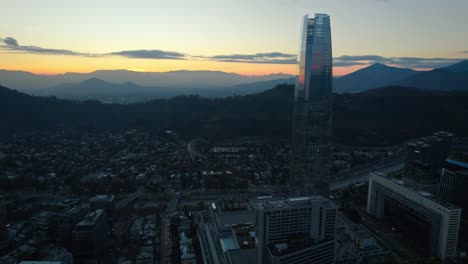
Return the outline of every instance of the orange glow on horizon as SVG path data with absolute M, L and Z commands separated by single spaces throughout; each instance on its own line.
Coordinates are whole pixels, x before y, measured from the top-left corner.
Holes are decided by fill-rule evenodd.
M 126 69 L 138 72 L 164 72 L 182 70 L 203 70 L 220 71 L 239 74 L 249 76 L 260 76 L 272 74 L 284 74 L 297 75 L 297 64 L 263 64 L 243 63 L 223 62 L 195 60 L 159 60 L 112 58 L 94 58 L 63 56 L 48 56 L 33 54 L 2 54 L 2 60 L 0 60 L 0 69 L 26 71 L 41 75 L 50 75 L 63 74 L 68 72 L 77 73 L 89 73 L 98 70 L 119 70 Z M 334 76 L 342 76 L 368 66 L 366 65 L 359 66 L 339 67 L 333 67 L 333 72 Z
M 135 68 L 99 68 L 87 70 L 80 69 L 76 70 L 69 70 L 63 71 L 51 69 L 49 70 L 44 70 L 44 68 L 38 68 L 34 67 L 28 68 L 22 68 L 2 67 L 1 69 L 5 70 L 18 71 L 23 71 L 30 72 L 37 75 L 58 75 L 68 73 L 82 73 L 84 74 L 93 72 L 99 70 L 125 70 L 137 72 L 165 72 L 181 70 L 190 70 L 185 68 L 176 69 L 172 69 L 157 71 L 149 69 Z M 234 73 L 246 76 L 263 76 L 273 74 L 284 74 L 297 75 L 297 71 L 295 65 L 293 70 L 287 68 L 269 72 L 265 71 L 252 69 L 248 70 L 246 69 L 239 71 L 230 71 L 223 69 L 189 69 L 194 71 L 199 70 L 224 71 L 222 72 Z M 333 70 L 333 75 L 337 77 L 345 75 L 353 72 L 368 66 L 359 66 L 357 67 L 335 67 Z M 414 69 L 417 70 L 432 70 L 430 69 Z

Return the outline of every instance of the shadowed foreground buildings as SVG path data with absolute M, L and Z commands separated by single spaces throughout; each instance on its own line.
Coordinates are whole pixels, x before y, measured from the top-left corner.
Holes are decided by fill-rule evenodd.
M 103 251 L 106 247 L 107 239 L 107 235 L 108 229 L 106 212 L 102 209 L 97 209 L 99 210 L 89 212 L 84 218 L 84 219 L 77 224 L 73 233 L 73 242 L 74 256 L 78 258 L 97 258 L 101 256 Z
M 455 205 L 442 201 L 438 201 L 428 192 L 416 190 L 406 185 L 403 181 L 392 178 L 382 174 L 372 173 L 369 180 L 367 212 L 379 219 L 386 217 L 391 218 L 393 222 L 398 222 L 403 226 L 409 226 L 420 241 L 426 241 L 429 253 L 438 257 L 442 260 L 456 255 L 461 209 Z
M 438 195 L 438 199 L 452 203 L 460 207 L 462 211 L 461 215 L 459 239 L 459 245 L 463 251 L 468 247 L 468 171 L 468 163 L 459 160 L 451 159 L 447 159 L 442 170 Z
M 322 193 L 327 195 L 329 188 L 329 162 L 331 151 L 332 117 L 332 55 L 330 21 L 329 15 L 324 14 L 316 14 L 314 18 L 304 17 L 304 21 L 299 58 L 299 71 L 295 86 L 294 109 L 293 117 L 291 174 L 289 183 L 291 191 L 299 194 Z
M 309 197 L 299 197 L 284 199 L 261 198 L 252 202 L 257 214 L 257 263 L 268 263 L 275 264 L 296 263 L 323 264 L 335 262 L 335 242 L 336 220 L 336 208 L 330 201 L 320 196 L 311 196 Z
M 439 131 L 428 137 L 421 138 L 415 141 L 408 143 L 406 147 L 407 155 L 405 161 L 405 175 L 404 180 L 414 188 L 420 190 L 429 192 L 435 195 L 437 191 L 442 168 L 446 159 L 449 155 L 454 135 L 449 132 Z
M 256 264 L 255 221 L 255 211 L 248 209 L 245 205 L 242 209 L 236 210 L 232 210 L 221 203 L 210 203 L 209 210 L 207 215 L 200 215 L 198 221 L 198 235 L 203 261 L 203 263 L 210 264 Z
M 286 263 L 309 264 L 330 264 L 335 262 L 335 245 L 336 209 L 330 201 L 320 196 L 288 198 L 274 198 L 267 196 L 250 200 L 249 204 L 244 209 L 232 211 L 222 207 L 220 203 L 211 203 L 208 215 L 200 215 L 198 235 L 204 263 L 247 264 L 263 263 L 280 264 Z

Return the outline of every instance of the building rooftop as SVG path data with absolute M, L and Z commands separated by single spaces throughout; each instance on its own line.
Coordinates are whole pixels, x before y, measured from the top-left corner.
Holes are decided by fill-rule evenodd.
M 468 163 L 462 161 L 451 159 L 447 159 L 446 162 L 452 165 L 454 165 L 460 167 L 464 169 L 468 169 Z
M 53 260 L 57 259 L 57 257 L 67 253 L 69 252 L 64 248 L 56 245 L 50 244 L 52 245 L 49 245 L 45 248 L 42 250 L 42 254 L 43 254 L 46 256 L 42 259 L 45 260 Z
M 291 237 L 286 241 L 278 243 L 271 243 L 267 246 L 272 255 L 276 256 L 280 256 L 284 255 L 304 249 L 315 245 L 314 241 L 307 235 L 300 235 L 298 234 L 297 236 Z
M 67 208 L 62 211 L 61 214 L 70 215 L 68 216 L 78 214 L 82 211 L 82 208 L 77 206 L 75 206 L 73 207 Z
M 18 264 L 61 264 L 64 262 L 52 261 L 38 261 L 32 260 L 34 261 L 22 261 Z
M 238 225 L 233 225 L 230 233 L 227 233 L 221 236 L 219 240 L 220 240 L 221 247 L 224 253 L 228 252 L 232 250 L 236 250 L 243 249 L 241 250 L 249 249 L 253 249 L 256 247 L 255 240 L 255 224 L 240 224 Z
M 240 225 L 236 225 L 232 226 L 233 234 L 237 244 L 238 244 L 238 248 L 242 249 L 246 249 L 255 248 L 256 244 L 255 245 L 256 226 L 253 224 L 238 224 Z
M 256 215 L 255 211 L 251 211 L 244 210 L 240 211 L 231 211 L 227 212 L 219 213 L 215 215 L 216 225 L 217 223 L 218 228 L 229 228 L 234 225 L 240 224 L 255 223 L 256 219 Z
M 255 264 L 257 263 L 256 259 L 257 253 L 255 248 L 251 249 L 245 250 L 234 250 L 227 252 L 227 255 L 230 261 L 229 263 L 236 263 L 251 264 Z
M 113 195 L 97 195 L 95 196 L 90 199 L 90 202 L 113 202 L 115 198 L 115 196 Z
M 313 202 L 324 202 L 329 201 L 322 196 L 314 196 L 294 197 L 285 199 L 285 198 L 257 198 L 253 205 L 260 209 L 267 210 L 269 209 L 288 208 L 303 207 L 309 205 Z
M 223 252 L 227 252 L 231 250 L 239 249 L 239 248 L 231 233 L 221 237 L 220 240 L 221 247 L 223 251 Z
M 46 211 L 41 211 L 32 217 L 31 220 L 36 221 L 46 221 L 51 217 L 57 214 L 52 212 Z
M 77 224 L 77 227 L 85 227 L 94 225 L 104 212 L 104 210 L 102 209 L 98 209 L 98 210 L 90 212 L 85 215 L 84 219 Z
M 437 200 L 433 195 L 424 191 L 420 191 L 413 188 L 407 185 L 404 181 L 393 178 L 390 176 L 384 173 L 378 172 L 371 172 L 371 176 L 373 175 L 378 176 L 400 186 L 405 189 L 412 192 L 412 193 L 416 194 L 422 198 L 433 202 L 439 205 L 448 209 L 460 209 L 459 207 L 451 203 L 444 201 Z

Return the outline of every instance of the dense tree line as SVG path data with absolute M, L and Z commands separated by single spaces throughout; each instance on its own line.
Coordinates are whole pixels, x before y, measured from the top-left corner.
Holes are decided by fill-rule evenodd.
M 288 139 L 291 133 L 291 123 L 293 104 L 293 85 L 280 85 L 272 89 L 258 94 L 234 97 L 211 99 L 198 96 L 179 96 L 169 99 L 158 99 L 147 102 L 124 105 L 114 104 L 104 104 L 97 101 L 76 102 L 51 98 L 32 97 L 0 86 L 0 134 L 6 136 L 18 131 L 32 131 L 56 129 L 67 129 L 78 131 L 129 129 L 173 130 L 185 137 L 203 137 L 213 139 L 220 139 L 244 136 L 261 136 Z M 436 130 L 449 130 L 459 135 L 468 135 L 468 93 L 427 91 L 402 87 L 387 87 L 354 94 L 334 94 L 334 136 L 337 143 L 349 145 L 359 145 L 380 146 L 394 144 L 411 138 L 429 134 Z

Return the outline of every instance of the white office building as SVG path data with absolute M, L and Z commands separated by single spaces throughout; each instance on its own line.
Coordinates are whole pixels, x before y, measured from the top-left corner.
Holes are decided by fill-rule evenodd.
M 443 260 L 449 257 L 454 257 L 456 254 L 459 226 L 460 223 L 461 209 L 458 207 L 446 202 L 438 201 L 429 193 L 415 190 L 408 186 L 402 181 L 387 176 L 381 173 L 371 173 L 369 181 L 367 212 L 379 219 L 385 217 L 385 204 L 390 201 L 397 204 L 402 207 L 407 209 L 406 211 L 429 225 L 429 248 L 432 254 Z

